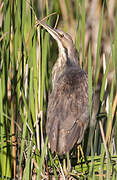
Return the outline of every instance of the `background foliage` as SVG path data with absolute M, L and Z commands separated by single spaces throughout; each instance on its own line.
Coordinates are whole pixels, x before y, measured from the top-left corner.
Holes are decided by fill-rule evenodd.
M 0 0 L 0 175 L 1 179 L 45 179 L 72 178 L 76 179 L 80 178 L 97 179 L 117 179 L 117 106 L 117 18 L 117 4 L 116 0 L 70 0 L 59 0 L 53 1 L 43 0 L 4 0 Z M 76 44 L 79 54 L 80 65 L 84 70 L 88 72 L 89 84 L 90 119 L 90 124 L 85 135 L 82 145 L 87 161 L 82 158 L 77 163 L 77 156 L 72 154 L 71 157 L 72 167 L 71 172 L 66 178 L 64 174 L 62 161 L 56 155 L 54 158 L 49 151 L 48 158 L 44 158 L 47 151 L 47 139 L 45 133 L 46 111 L 47 111 L 48 97 L 51 91 L 51 71 L 58 54 L 57 45 L 47 32 L 42 28 L 35 26 L 37 18 L 39 20 L 54 12 L 60 15 L 57 27 L 70 34 Z M 52 15 L 44 21 L 53 27 L 56 21 L 57 15 Z M 92 110 L 92 86 L 94 93 L 94 102 Z

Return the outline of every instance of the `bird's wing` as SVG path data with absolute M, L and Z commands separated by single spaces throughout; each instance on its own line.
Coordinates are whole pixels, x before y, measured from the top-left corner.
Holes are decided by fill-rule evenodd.
M 88 83 L 87 74 L 83 71 L 78 71 L 72 70 L 72 71 L 64 73 L 59 79 L 55 87 L 50 96 L 49 100 L 47 118 L 47 122 L 46 129 L 48 136 L 50 133 L 50 138 L 51 140 L 54 136 L 56 140 L 59 133 L 62 139 L 63 137 L 63 140 L 61 139 L 62 143 L 61 145 L 61 149 L 63 144 L 64 147 L 64 143 L 65 143 L 70 140 L 73 142 L 67 145 L 72 147 L 77 140 L 75 139 L 81 139 L 84 134 L 84 128 L 85 130 L 88 123 L 89 115 L 89 111 L 88 90 Z M 67 150 L 70 147 L 66 147 Z M 63 132 L 63 136 L 62 135 Z
M 48 110 L 48 118 L 52 121 L 60 121 L 60 129 L 64 127 L 64 129 L 68 130 L 72 128 L 74 124 L 77 121 L 81 119 L 81 117 L 83 118 L 82 121 L 89 116 L 89 110 L 88 83 L 87 74 L 83 72 L 85 71 L 76 72 L 72 71 L 74 72 L 64 74 L 58 81 L 58 83 L 54 90 L 51 94 L 49 99 Z

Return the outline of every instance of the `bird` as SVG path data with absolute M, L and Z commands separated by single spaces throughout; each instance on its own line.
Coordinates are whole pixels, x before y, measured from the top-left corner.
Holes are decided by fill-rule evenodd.
M 48 138 L 48 143 L 52 153 L 56 152 L 59 155 L 63 155 L 69 153 L 73 148 L 75 144 L 80 144 L 83 139 L 85 131 L 88 126 L 90 113 L 89 110 L 89 104 L 88 81 L 88 74 L 84 70 L 80 68 L 78 52 L 74 43 L 71 37 L 68 33 L 64 32 L 63 31 L 52 27 L 40 21 L 39 20 L 39 24 L 54 38 L 57 43 L 58 47 L 58 57 L 53 67 L 52 72 L 52 91 L 49 96 L 47 112 L 46 131 Z

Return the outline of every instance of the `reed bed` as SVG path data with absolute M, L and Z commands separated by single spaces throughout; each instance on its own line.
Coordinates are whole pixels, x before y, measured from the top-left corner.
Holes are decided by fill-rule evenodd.
M 104 1 L 100 0 L 84 1 L 86 0 L 61 0 L 54 1 L 42 0 L 24 0 L 20 1 L 16 0 L 0 0 L 0 179 L 77 179 L 117 179 L 117 4 L 115 0 Z M 45 134 L 46 112 L 47 112 L 48 98 L 52 88 L 51 79 L 51 71 L 58 54 L 56 43 L 44 29 L 39 26 L 35 26 L 38 20 L 45 18 L 45 22 L 54 28 L 58 13 L 59 17 L 57 27 L 71 34 L 79 53 L 80 66 L 88 72 L 89 94 L 90 116 L 90 122 L 82 143 L 82 147 L 85 155 L 85 160 L 81 155 L 78 162 L 77 155 L 72 152 L 70 156 L 72 166 L 71 171 L 66 178 L 63 171 L 63 165 L 61 159 L 56 155 L 54 157 L 48 149 L 48 139 Z M 94 104 L 92 100 L 92 92 L 94 95 Z M 56 12 L 56 14 L 51 13 Z

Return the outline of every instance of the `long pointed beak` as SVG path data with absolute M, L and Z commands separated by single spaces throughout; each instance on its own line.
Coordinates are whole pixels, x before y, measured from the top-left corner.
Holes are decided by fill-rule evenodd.
M 37 24 L 38 26 L 39 24 L 45 29 L 46 29 L 57 42 L 59 41 L 60 43 L 60 38 L 61 38 L 59 33 L 58 33 L 56 29 L 52 28 L 48 25 L 43 23 L 40 21 L 38 21 Z

